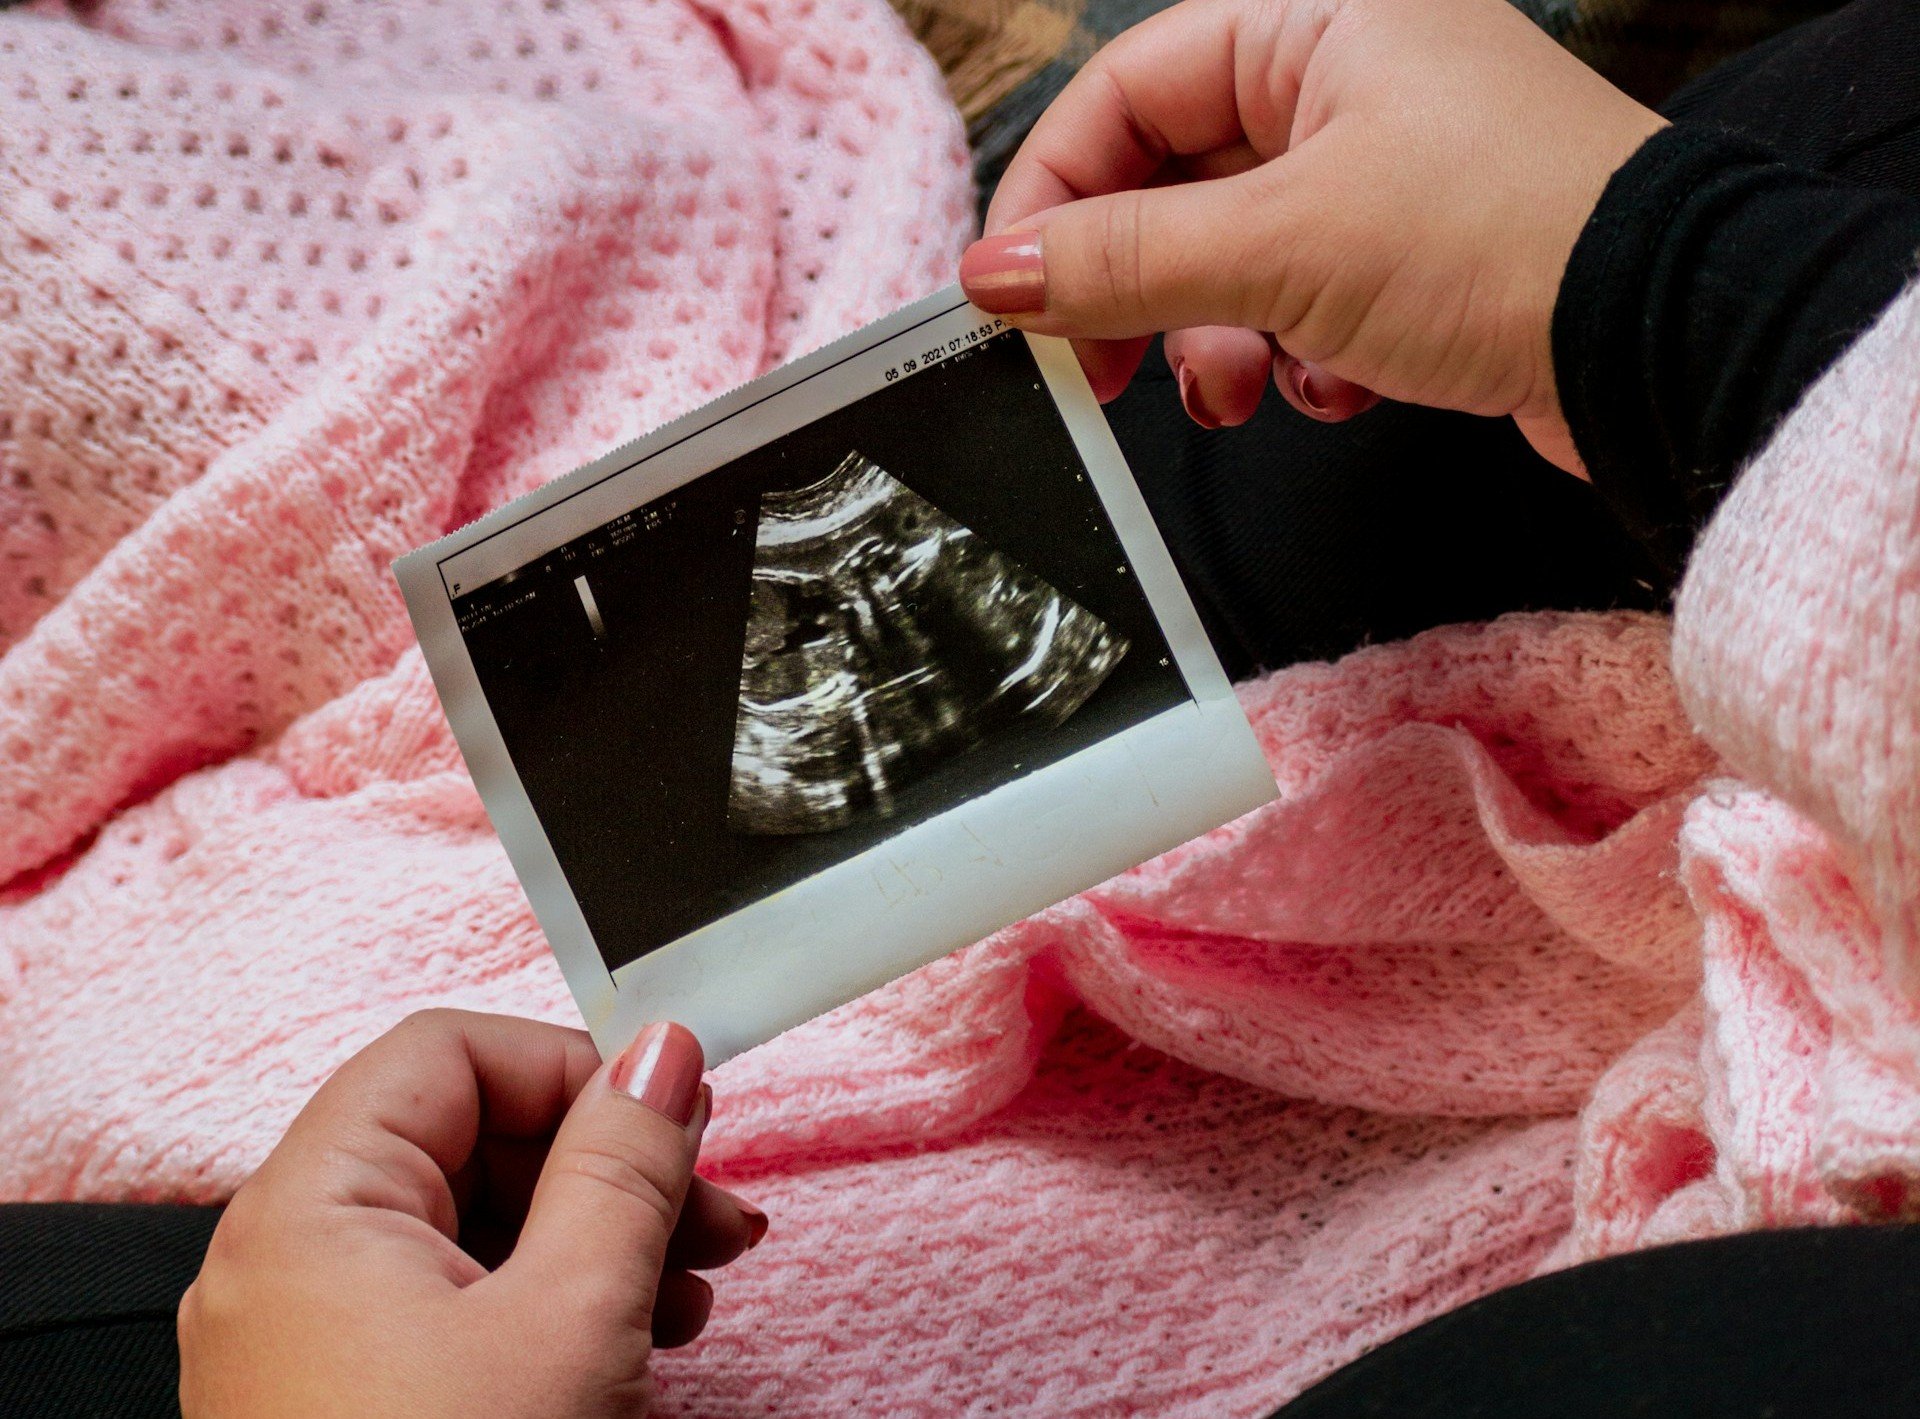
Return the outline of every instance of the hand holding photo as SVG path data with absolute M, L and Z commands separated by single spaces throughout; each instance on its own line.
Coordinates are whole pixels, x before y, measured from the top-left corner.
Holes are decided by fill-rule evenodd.
M 645 1020 L 667 1015 L 693 1027 L 715 1062 L 1267 801 L 1274 784 L 1075 361 L 1061 342 L 1019 334 L 946 292 L 773 374 L 401 560 L 396 569 L 440 693 L 476 782 L 598 1043 L 614 1050 Z

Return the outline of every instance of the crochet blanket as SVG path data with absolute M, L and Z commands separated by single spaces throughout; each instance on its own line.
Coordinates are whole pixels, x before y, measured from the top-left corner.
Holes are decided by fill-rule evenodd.
M 1676 616 L 1518 616 L 1282 672 L 1242 691 L 1283 793 L 1271 807 L 817 1021 L 721 1069 L 706 1168 L 769 1206 L 772 1236 L 725 1276 L 709 1335 L 660 1363 L 665 1413 L 1254 1415 L 1396 1331 L 1504 1283 L 1588 1256 L 1727 1229 L 1920 1213 L 1920 1020 L 1913 981 L 1920 879 L 1920 292 L 1909 292 L 1816 388 L 1735 490 L 1697 552 Z M 967 222 L 966 153 L 936 72 L 877 0 L 456 5 L 111 0 L 0 27 L 0 776 L 0 1197 L 217 1199 L 235 1187 L 331 1067 L 413 1007 L 449 1004 L 572 1019 L 572 1008 L 450 740 L 385 568 L 393 554 L 949 277 Z

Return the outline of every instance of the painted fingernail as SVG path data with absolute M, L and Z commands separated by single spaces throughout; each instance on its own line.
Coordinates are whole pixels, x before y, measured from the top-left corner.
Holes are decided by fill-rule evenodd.
M 1324 417 L 1331 413 L 1330 407 L 1319 394 L 1306 367 L 1297 361 L 1289 361 L 1288 375 L 1292 390 L 1298 398 L 1312 413 Z
M 609 1085 L 685 1127 L 691 1124 L 703 1092 L 704 1055 L 696 1038 L 684 1027 L 672 1022 L 656 1022 L 645 1027 L 618 1057 L 609 1075 Z
M 1366 387 L 1316 369 L 1282 353 L 1276 358 L 1275 381 L 1283 379 L 1301 410 L 1324 422 L 1341 422 L 1365 412 L 1380 402 L 1380 395 Z
M 1186 365 L 1184 361 L 1176 361 L 1174 366 L 1182 404 L 1191 419 L 1207 430 L 1214 430 L 1220 427 L 1220 423 L 1207 408 L 1193 372 Z
M 994 314 L 1015 314 L 1040 312 L 1046 307 L 1046 280 L 1039 232 L 1009 232 L 975 241 L 964 253 L 960 265 L 960 281 L 969 299 L 982 310 Z
M 736 1199 L 740 1208 L 748 1223 L 748 1234 L 747 1249 L 751 1250 L 763 1240 L 769 1228 L 769 1220 L 766 1213 L 752 1204 L 740 1199 Z

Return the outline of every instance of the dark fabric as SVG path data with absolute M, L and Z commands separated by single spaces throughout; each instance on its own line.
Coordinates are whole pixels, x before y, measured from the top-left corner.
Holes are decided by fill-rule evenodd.
M 1688 504 L 1678 532 L 1655 529 L 1650 514 L 1624 520 L 1597 489 L 1577 482 L 1534 455 L 1507 420 L 1482 420 L 1387 403 L 1345 425 L 1323 426 L 1298 415 L 1271 393 L 1254 421 L 1237 429 L 1205 432 L 1187 420 L 1158 351 L 1108 414 L 1229 671 L 1235 675 L 1325 657 L 1446 623 L 1529 609 L 1659 609 L 1669 603 L 1685 553 L 1685 530 L 1706 515 L 1710 498 Z M 1859 0 L 1723 66 L 1672 98 L 1668 111 L 1693 130 L 1766 144 L 1811 169 L 1920 196 L 1920 5 L 1911 0 Z M 1722 329 L 1736 332 L 1734 347 L 1683 338 L 1668 351 L 1684 368 L 1655 387 L 1674 428 L 1694 428 L 1700 416 L 1673 403 L 1678 397 L 1718 399 L 1717 463 L 1730 472 L 1742 426 L 1750 450 L 1787 406 L 1899 282 L 1884 239 L 1872 251 L 1831 251 L 1833 303 L 1802 314 L 1793 303 L 1825 269 L 1816 253 L 1841 243 L 1855 203 L 1899 203 L 1832 186 L 1834 225 L 1807 224 L 1780 234 L 1789 247 L 1764 252 L 1807 278 L 1783 290 L 1714 287 Z M 1799 320 L 1810 336 L 1782 359 L 1768 335 Z M 1631 410 L 1596 392 L 1587 429 Z M 1629 308 L 1649 291 L 1624 282 L 1610 294 Z M 1633 356 L 1614 356 L 1614 378 L 1640 380 Z M 1704 496 L 1727 476 L 1710 470 L 1688 485 Z M 1636 505 L 1609 472 L 1607 490 L 1629 511 Z M 1666 289 L 1693 290 L 1682 264 Z M 1722 369 L 1728 348 L 1742 348 L 1740 369 Z M 1731 266 L 1742 259 L 1739 251 L 1713 254 Z M 1649 220 L 1626 203 L 1627 221 Z
M 1339 1371 L 1277 1412 L 1273 1419 L 1697 1419 L 1839 1419 L 1920 1414 L 1920 1361 L 1912 1342 L 1913 1319 L 1920 1314 L 1920 1227 L 1902 1226 L 1752 1234 L 1657 1249 L 1574 1268 L 1493 1294 L 1403 1335 Z
M 1838 8 L 1838 0 L 1574 0 L 1517 0 L 1518 6 L 1571 51 L 1632 96 L 1650 106 L 1660 106 L 1682 86 L 1791 27 Z
M 175 1314 L 180 1298 L 198 1270 L 219 1213 L 213 1208 L 128 1205 L 41 1204 L 0 1206 L 0 1414 L 10 1419 L 178 1419 Z
M 1652 563 L 1588 486 L 1537 459 L 1511 422 L 1386 404 L 1344 425 L 1324 425 L 1300 416 L 1270 391 L 1255 419 L 1239 428 L 1205 432 L 1185 416 L 1157 341 L 1141 374 L 1107 414 L 1227 670 L 1235 677 L 1304 660 L 1334 658 L 1364 644 L 1396 639 L 1436 625 L 1484 619 L 1521 609 L 1657 607 L 1664 592 Z
M 1684 121 L 1653 138 L 1614 176 L 1573 253 L 1560 292 L 1553 343 L 1562 404 L 1584 462 L 1596 486 L 1670 574 L 1677 574 L 1695 538 L 1739 471 L 1803 394 L 1911 280 L 1920 261 L 1920 198 L 1782 164 L 1768 148 L 1703 121 Z M 1920 35 L 1920 6 L 1908 5 L 1907 28 Z
M 1857 0 L 1853 3 L 1759 45 L 1736 62 L 1720 66 L 1673 95 L 1662 111 L 1677 122 L 1720 125 L 1768 148 L 1786 162 L 1838 176 L 1859 185 L 1920 194 L 1920 109 L 1915 102 L 1915 76 L 1920 74 L 1920 7 L 1911 0 Z

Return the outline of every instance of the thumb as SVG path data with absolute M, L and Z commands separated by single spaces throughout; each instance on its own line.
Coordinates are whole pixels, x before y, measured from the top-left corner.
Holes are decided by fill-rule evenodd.
M 515 1251 L 502 1269 L 577 1291 L 583 1287 L 625 1312 L 623 1318 L 641 1330 L 649 1326 L 671 1235 L 687 1193 L 710 1104 L 701 1047 L 690 1031 L 675 1023 L 650 1024 L 582 1089 L 559 1127 L 535 1188 Z
M 984 238 L 967 249 L 959 274 L 968 298 L 985 312 L 1010 316 L 1020 327 L 1037 333 L 1095 339 L 1124 339 L 1172 329 L 1217 325 L 1265 329 L 1283 273 L 1276 258 L 1288 246 L 1281 229 L 1286 207 L 1271 164 L 1228 177 L 1101 195 L 1062 204 L 1033 216 L 1019 229 Z

